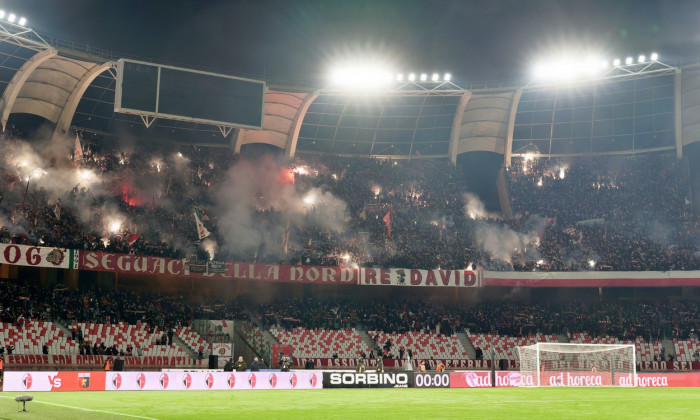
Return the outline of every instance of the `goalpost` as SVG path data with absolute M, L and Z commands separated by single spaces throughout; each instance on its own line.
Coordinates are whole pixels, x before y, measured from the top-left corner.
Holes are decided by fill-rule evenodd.
M 634 344 L 586 344 L 564 343 L 538 343 L 531 345 L 518 347 L 520 360 L 521 386 L 636 386 L 636 353 Z

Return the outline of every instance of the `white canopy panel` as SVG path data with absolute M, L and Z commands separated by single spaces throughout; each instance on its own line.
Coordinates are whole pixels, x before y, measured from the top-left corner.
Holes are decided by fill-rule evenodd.
M 506 92 L 504 93 L 473 93 L 465 109 L 459 129 L 459 134 L 457 148 L 457 154 L 478 151 L 485 151 L 505 154 L 508 121 L 513 101 L 514 92 Z

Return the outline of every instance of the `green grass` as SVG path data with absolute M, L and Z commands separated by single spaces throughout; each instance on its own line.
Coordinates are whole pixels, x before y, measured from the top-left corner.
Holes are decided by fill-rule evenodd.
M 539 419 L 700 419 L 700 388 L 497 388 L 481 389 L 348 389 L 289 391 L 209 391 L 78 392 L 33 393 L 35 401 L 28 403 L 28 413 L 19 412 L 13 397 L 22 393 L 0 392 L 0 419 L 120 419 L 137 418 L 214 420 L 235 418 L 266 419 L 421 419 L 429 418 L 470 419 L 534 418 Z

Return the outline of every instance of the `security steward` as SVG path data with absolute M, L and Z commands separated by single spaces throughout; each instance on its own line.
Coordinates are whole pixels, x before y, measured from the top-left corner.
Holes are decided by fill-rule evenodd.
M 239 356 L 238 360 L 235 362 L 234 367 L 237 372 L 242 372 L 246 371 L 247 367 L 247 365 L 242 356 Z
M 365 360 L 363 357 L 359 357 L 357 363 L 356 373 L 361 373 L 366 371 L 366 367 Z

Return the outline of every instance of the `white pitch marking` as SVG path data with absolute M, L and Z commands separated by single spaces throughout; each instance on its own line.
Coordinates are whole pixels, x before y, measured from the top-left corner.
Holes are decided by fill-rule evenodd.
M 150 420 L 158 420 L 158 419 L 147 417 L 141 416 L 122 413 L 108 411 L 102 410 L 91 409 L 80 407 L 66 405 L 48 402 L 42 401 L 38 401 L 34 400 L 33 403 L 37 403 L 51 405 L 60 407 L 73 409 L 101 413 L 113 415 L 129 417 Z M 6 396 L 0 396 L 0 398 L 14 399 L 14 397 Z

